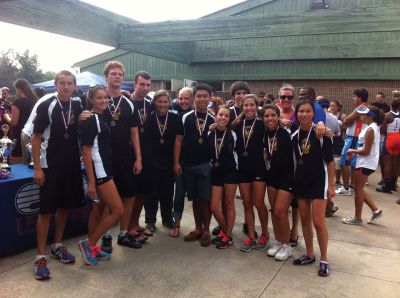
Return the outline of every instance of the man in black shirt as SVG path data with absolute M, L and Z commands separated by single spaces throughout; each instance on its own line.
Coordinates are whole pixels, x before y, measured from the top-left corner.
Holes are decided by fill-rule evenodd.
M 385 103 L 385 96 L 383 92 L 378 92 L 375 97 L 375 99 L 376 101 L 371 104 L 376 107 L 382 110 L 385 114 L 389 112 L 390 111 L 390 107 L 389 105 Z
M 77 131 L 77 120 L 82 110 L 80 99 L 70 98 L 76 86 L 76 78 L 70 71 L 60 71 L 55 78 L 55 85 L 58 92 L 39 104 L 34 122 L 32 141 L 32 148 L 34 167 L 33 181 L 40 186 L 40 212 L 37 222 L 37 236 L 38 254 L 36 258 L 34 275 L 37 280 L 50 278 L 50 273 L 47 267 L 45 252 L 50 221 L 51 217 L 55 213 L 56 222 L 54 242 L 51 249 L 51 256 L 63 263 L 73 263 L 75 258 L 62 244 L 63 235 L 68 215 L 68 210 L 83 206 L 85 202 L 83 191 L 80 163 L 80 154 Z
M 231 95 L 234 100 L 234 104 L 230 109 L 230 122 L 232 122 L 239 116 L 242 111 L 242 107 L 243 97 L 250 93 L 250 89 L 249 85 L 245 82 L 241 81 L 236 81 L 231 85 L 230 89 Z

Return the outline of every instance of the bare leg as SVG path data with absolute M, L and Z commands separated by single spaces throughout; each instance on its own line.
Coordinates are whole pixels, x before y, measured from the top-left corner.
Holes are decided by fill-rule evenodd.
M 120 230 L 128 230 L 128 227 L 131 219 L 132 213 L 133 204 L 135 199 L 134 197 L 129 197 L 131 198 L 124 198 L 122 199 L 124 212 L 122 217 L 120 220 Z
M 250 183 L 240 183 L 239 186 L 240 193 L 243 200 L 244 212 L 245 218 L 245 222 L 247 225 L 249 233 L 249 237 L 253 239 L 255 239 L 255 217 L 253 207 L 253 203 L 252 184 Z
M 275 207 L 276 202 L 276 198 L 277 196 L 278 190 L 270 186 L 267 186 L 267 190 L 269 202 L 271 207 L 271 220 L 272 222 L 275 239 L 280 242 L 282 242 L 281 235 L 276 215 L 276 205 Z
M 301 223 L 303 232 L 304 239 L 305 241 L 307 254 L 310 258 L 314 258 L 313 241 L 313 236 L 312 219 L 311 200 L 298 198 L 299 210 L 301 219 Z
M 253 182 L 252 184 L 254 200 L 254 203 L 257 209 L 259 218 L 261 225 L 262 230 L 262 234 L 267 235 L 269 235 L 268 228 L 268 210 L 265 204 L 265 199 L 266 183 L 264 182 Z
M 37 221 L 36 231 L 38 255 L 45 255 L 45 249 L 47 241 L 48 233 L 49 229 L 49 225 L 52 214 L 39 214 Z
M 292 198 L 292 194 L 283 190 L 277 190 L 277 198 L 275 202 L 275 206 L 274 210 L 276 221 L 277 227 L 277 231 L 279 235 L 279 241 L 283 244 L 289 244 L 290 227 L 289 223 L 288 212 Z
M 68 217 L 68 210 L 66 209 L 59 209 L 61 208 L 57 209 L 55 216 L 55 234 L 54 243 L 61 243 L 63 239 L 64 231 Z
M 343 187 L 345 187 L 347 189 L 349 187 L 350 171 L 350 167 L 348 166 L 342 166 L 342 173 L 343 183 Z
M 235 195 L 237 187 L 237 185 L 235 184 L 225 184 L 224 187 L 224 195 L 223 204 L 226 216 L 225 217 L 226 228 L 225 232 L 227 236 L 231 237 L 234 224 L 236 215 L 234 199 L 235 199 Z
M 318 243 L 319 245 L 321 255 L 320 260 L 323 261 L 327 261 L 328 236 L 328 232 L 327 227 L 325 221 L 325 213 L 326 205 L 327 201 L 322 199 L 313 199 L 312 202 L 312 214 L 314 226 L 316 230 Z
M 218 224 L 222 229 L 224 231 L 226 231 L 226 224 L 224 214 L 221 209 L 221 199 L 223 187 L 217 186 L 212 186 L 210 209 Z
M 355 216 L 357 219 L 361 219 L 362 215 L 362 211 L 364 200 L 364 193 L 365 195 L 364 189 L 365 183 L 368 177 L 361 173 L 361 171 L 357 171 L 355 174 Z

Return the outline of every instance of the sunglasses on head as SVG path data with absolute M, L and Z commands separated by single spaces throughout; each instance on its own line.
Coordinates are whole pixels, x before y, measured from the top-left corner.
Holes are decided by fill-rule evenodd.
M 285 99 L 289 100 L 293 100 L 294 96 L 286 96 L 282 95 L 280 96 L 279 96 L 281 100 L 285 100 Z

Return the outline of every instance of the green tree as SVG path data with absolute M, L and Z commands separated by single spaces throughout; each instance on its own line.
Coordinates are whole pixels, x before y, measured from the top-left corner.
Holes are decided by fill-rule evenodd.
M 6 86 L 13 90 L 12 85 L 15 80 L 19 78 L 23 78 L 27 80 L 32 84 L 38 83 L 43 81 L 50 80 L 54 78 L 55 74 L 54 72 L 48 72 L 44 73 L 39 66 L 38 56 L 36 54 L 30 55 L 29 50 L 27 50 L 21 54 L 11 49 L 7 51 L 2 53 L 0 57 L 0 86 Z

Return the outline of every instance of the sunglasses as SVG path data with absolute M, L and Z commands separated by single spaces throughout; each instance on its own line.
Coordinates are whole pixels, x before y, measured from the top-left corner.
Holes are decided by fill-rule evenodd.
M 289 100 L 293 100 L 294 96 L 286 96 L 280 95 L 282 96 L 279 96 L 281 100 L 285 100 L 285 99 Z

